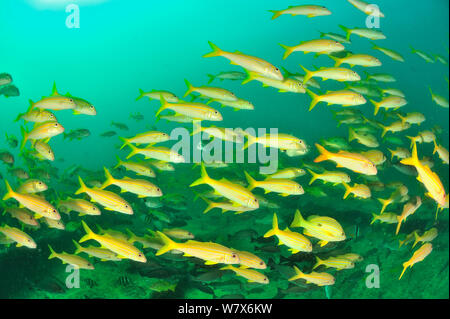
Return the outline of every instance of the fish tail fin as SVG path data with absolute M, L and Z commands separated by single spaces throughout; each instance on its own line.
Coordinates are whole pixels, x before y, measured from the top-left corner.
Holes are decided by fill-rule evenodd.
M 4 201 L 5 201 L 13 197 L 15 193 L 14 192 L 11 187 L 8 181 L 5 178 L 5 182 L 7 193 L 4 195 L 3 200 Z
M 201 197 L 208 205 L 207 207 L 203 212 L 203 214 L 205 214 L 209 212 L 211 210 L 217 207 L 217 203 L 215 203 L 205 198 Z
M 57 257 L 57 254 L 56 253 L 50 245 L 48 245 L 49 249 L 51 253 L 49 257 L 48 258 L 48 259 L 52 259 Z
M 330 157 L 331 153 L 328 151 L 322 146 L 318 144 L 315 144 L 315 145 L 318 150 L 320 154 L 314 161 L 316 163 L 328 160 Z
M 265 238 L 273 236 L 278 232 L 278 222 L 276 213 L 274 213 L 273 218 L 273 222 L 272 229 L 265 233 L 264 236 Z
M 257 142 L 257 138 L 249 134 L 247 134 L 246 137 L 247 137 L 247 141 L 245 143 L 242 150 L 245 150 L 246 149 L 253 144 L 255 144 Z
M 191 136 L 198 134 L 202 132 L 201 121 L 193 121 L 193 130 L 191 134 Z
M 208 183 L 209 179 L 210 179 L 208 175 L 205 167 L 203 161 L 201 164 L 201 177 L 195 181 L 189 186 L 192 187 L 199 185 Z
M 405 125 L 406 119 L 407 118 L 403 116 L 397 113 L 397 115 L 400 119 L 403 125 L 404 123 Z
M 417 232 L 414 232 L 414 234 L 415 240 L 413 245 L 412 247 L 413 249 L 416 245 L 421 239 Z
M 87 190 L 87 188 L 85 184 L 80 176 L 78 176 L 79 184 L 80 182 L 80 187 L 76 192 L 75 194 L 77 195 L 83 193 L 85 193 Z
M 204 55 L 203 57 L 205 58 L 221 56 L 223 53 L 223 52 L 219 47 L 212 43 L 213 42 L 208 41 L 208 42 L 210 46 L 213 51 L 209 53 Z
M 100 188 L 101 189 L 103 189 L 113 184 L 115 180 L 114 178 L 106 167 L 104 167 L 104 169 L 106 180 L 102 185 Z
M 143 98 L 145 93 L 142 89 L 139 89 L 139 95 L 136 99 L 136 101 L 137 101 Z
M 283 59 L 285 59 L 290 55 L 293 53 L 293 48 L 295 47 L 291 47 L 281 44 L 280 45 L 284 50 L 285 48 L 284 56 L 283 54 Z
M 130 140 L 122 137 L 118 137 L 124 142 L 123 145 L 118 149 L 121 150 L 126 146 L 129 144 L 132 144 L 128 141 Z
M 403 265 L 403 270 L 399 278 L 399 280 L 401 279 L 409 265 L 406 261 Z
M 396 229 L 395 235 L 398 235 L 399 231 L 401 227 L 402 221 L 401 216 L 397 216 L 398 223 Z
M 352 187 L 347 184 L 348 183 L 343 183 L 344 187 L 345 187 L 346 191 L 343 197 L 343 199 L 345 199 L 350 195 L 352 191 Z
M 244 71 L 246 75 L 246 76 L 241 84 L 243 85 L 248 83 L 254 80 L 255 78 L 255 74 L 257 73 L 247 70 L 248 69 L 244 69 Z
M 85 229 L 86 235 L 82 237 L 79 241 L 79 243 L 81 243 L 94 238 L 95 233 L 90 229 L 86 223 L 82 220 L 82 224 L 84 231 Z
M 113 169 L 116 169 L 121 166 L 123 162 L 119 156 L 116 156 L 117 160 L 117 162 L 116 167 L 115 165 Z
M 412 53 L 416 53 L 417 51 L 414 47 L 410 45 L 410 48 Z
M 333 55 L 328 55 L 328 57 L 330 57 L 333 61 L 334 59 L 335 63 L 334 67 L 339 67 L 342 63 L 342 59 L 341 59 L 337 57 L 331 56 Z
M 297 209 L 294 215 L 294 218 L 290 226 L 291 227 L 293 228 L 302 227 L 302 224 L 303 226 L 305 220 L 301 214 L 301 212 Z
M 349 134 L 348 141 L 350 142 L 356 139 L 356 134 L 353 128 L 349 127 Z
M 295 276 L 292 277 L 287 280 L 290 281 L 302 278 L 304 275 L 299 269 L 297 266 L 293 266 L 295 272 Z
M 383 214 L 388 205 L 390 205 L 392 203 L 392 199 L 391 198 L 387 199 L 384 199 L 378 198 L 378 201 L 382 204 L 382 208 L 380 212 L 380 214 Z
M 376 116 L 377 115 L 379 111 L 380 105 L 379 103 L 371 99 L 370 100 L 370 101 L 374 106 L 375 107 L 374 112 L 374 116 Z
M 168 104 L 166 100 L 165 99 L 161 93 L 160 97 L 160 101 L 161 105 L 160 107 L 157 111 L 155 115 L 155 117 L 157 117 L 158 119 L 158 117 L 161 112 L 167 108 Z
M 439 147 L 436 141 L 436 139 L 433 139 L 434 147 L 433 154 L 435 154 L 438 150 Z
M 279 17 L 281 16 L 282 12 L 283 11 L 269 10 L 269 12 L 273 13 L 272 20 L 274 20 Z
M 315 269 L 321 265 L 322 264 L 322 260 L 317 256 L 316 257 L 316 263 L 313 267 L 312 269 L 314 270 Z
M 138 150 L 139 151 L 137 147 L 129 142 L 129 141 L 123 138 L 121 138 L 124 142 L 124 144 L 130 147 L 131 151 L 126 158 L 127 160 L 134 156 L 134 155 L 138 154 Z
M 301 65 L 299 66 L 304 70 L 305 74 L 303 82 L 303 84 L 305 84 L 311 79 L 314 74 L 314 72 L 312 71 L 310 71 Z
M 417 145 L 415 141 L 415 140 L 412 141 L 413 145 L 412 156 L 409 158 L 403 159 L 399 162 L 405 165 L 416 166 L 419 162 L 417 151 Z
M 76 250 L 74 254 L 77 255 L 82 252 L 82 248 L 83 248 L 79 243 L 74 240 L 72 240 L 76 248 Z
M 392 161 L 395 155 L 395 151 L 388 148 L 388 150 L 391 154 L 391 159 Z
M 215 76 L 211 74 L 207 74 L 207 75 L 209 79 L 207 83 L 207 84 L 211 84 L 215 79 Z
M 250 176 L 245 170 L 244 172 L 245 176 L 249 185 L 248 188 L 249 191 L 253 190 L 256 186 L 257 188 L 257 181 Z
M 342 25 L 339 25 L 339 26 L 346 34 L 346 39 L 349 40 L 350 40 L 351 31 L 352 30 Z
M 310 90 L 305 88 L 305 89 L 307 93 L 312 99 L 309 109 L 310 112 L 316 105 L 319 101 L 319 96 Z
M 309 169 L 307 169 L 308 171 L 312 176 L 310 181 L 309 184 L 310 185 L 318 178 L 319 174 L 316 173 Z
M 375 224 L 376 219 L 377 221 L 379 217 L 379 215 L 374 214 L 376 213 L 372 213 L 373 218 L 372 219 L 371 223 L 370 224 L 371 226 L 374 222 Z
M 177 243 L 176 243 L 163 233 L 159 231 L 156 231 L 157 234 L 163 242 L 164 244 L 156 253 L 155 255 L 158 256 L 163 254 L 174 249 L 176 249 Z
M 187 87 L 187 90 L 185 94 L 184 93 L 184 97 L 185 97 L 192 93 L 195 88 L 193 86 L 187 79 L 185 79 L 185 83 Z
M 28 139 L 28 133 L 24 127 L 22 126 L 21 126 L 22 140 L 20 147 L 20 151 L 22 151 Z

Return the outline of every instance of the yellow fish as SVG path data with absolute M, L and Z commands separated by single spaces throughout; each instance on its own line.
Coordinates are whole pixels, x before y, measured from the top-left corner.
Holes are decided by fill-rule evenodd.
M 446 197 L 446 193 L 443 185 L 440 179 L 437 174 L 432 171 L 428 166 L 424 165 L 419 161 L 417 151 L 417 145 L 415 142 L 414 144 L 411 158 L 401 160 L 401 164 L 407 165 L 414 166 L 418 173 L 417 180 L 424 185 L 428 192 L 426 195 L 430 197 L 436 201 L 440 205 L 445 205 Z
M 320 16 L 325 16 L 330 15 L 332 14 L 330 10 L 323 6 L 313 5 L 301 5 L 297 6 L 290 6 L 286 9 L 282 10 L 275 11 L 277 10 L 269 10 L 269 12 L 273 13 L 272 21 L 282 15 L 289 15 L 293 16 L 302 15 L 306 16 L 309 18 Z
M 190 240 L 185 243 L 176 243 L 164 234 L 158 231 L 157 233 L 164 243 L 164 246 L 160 248 L 156 254 L 158 256 L 172 250 L 182 251 L 185 256 L 199 258 L 205 260 L 205 265 L 211 265 L 219 263 L 230 264 L 237 264 L 240 262 L 239 257 L 235 252 L 228 248 L 219 244 L 211 242 L 202 242 Z
M 427 243 L 423 245 L 417 250 L 416 250 L 410 260 L 402 264 L 404 268 L 399 278 L 399 280 L 401 279 L 404 273 L 408 267 L 412 267 L 415 264 L 419 262 L 424 260 L 432 251 L 432 245 L 431 243 Z
M 369 187 L 365 185 L 361 184 L 356 184 L 356 182 L 353 186 L 349 186 L 347 183 L 343 183 L 344 187 L 345 187 L 346 191 L 342 199 L 346 199 L 350 194 L 352 194 L 356 197 L 365 199 L 370 198 L 371 198 L 371 192 Z
M 279 245 L 283 244 L 290 248 L 289 251 L 295 254 L 301 251 L 304 252 L 312 252 L 312 245 L 310 241 L 304 236 L 298 233 L 290 231 L 288 227 L 284 230 L 278 229 L 278 222 L 276 214 L 274 212 L 273 220 L 273 224 L 272 229 L 267 232 L 264 236 L 265 238 L 275 236 L 279 239 Z
M 424 232 L 422 236 L 419 236 L 417 232 L 414 232 L 415 240 L 415 241 L 412 247 L 413 248 L 415 247 L 417 243 L 421 242 L 426 243 L 426 242 L 430 242 L 436 238 L 438 234 L 438 232 L 437 228 L 434 227 Z
M 374 7 L 374 6 L 367 3 L 361 0 L 348 0 L 349 3 L 353 5 L 353 6 L 367 15 L 369 15 L 377 17 L 383 17 L 384 19 L 385 15 L 378 9 L 377 11 Z
M 43 182 L 39 180 L 35 179 L 30 179 L 21 184 L 21 185 L 17 190 L 18 193 L 25 194 L 31 194 L 43 192 L 47 190 L 48 186 Z
M 345 107 L 350 106 L 354 106 L 366 104 L 366 99 L 360 94 L 350 90 L 333 91 L 329 91 L 324 95 L 318 95 L 314 93 L 308 89 L 305 90 L 312 99 L 309 110 L 310 111 L 320 102 L 325 102 L 329 105 L 341 105 Z
M 305 170 L 301 169 L 302 168 L 288 167 L 290 168 L 285 168 L 280 170 L 275 173 L 271 174 L 267 176 L 267 179 L 294 179 L 301 176 L 305 175 Z
M 286 78 L 283 80 L 276 80 L 271 78 L 267 78 L 263 76 L 256 72 L 245 70 L 246 74 L 246 78 L 243 80 L 242 84 L 246 84 L 254 80 L 262 83 L 264 87 L 272 87 L 278 89 L 280 93 L 290 92 L 293 93 L 306 93 L 305 88 L 302 82 L 296 79 L 290 78 Z
M 317 238 L 320 240 L 319 245 L 324 246 L 329 242 L 336 242 L 345 240 L 346 236 L 344 231 L 341 225 L 334 219 L 330 217 L 320 216 L 315 215 L 309 216 L 307 220 L 303 218 L 299 210 L 296 210 L 293 222 L 291 223 L 291 227 L 300 227 L 304 228 L 303 233 L 308 236 Z
M 0 227 L 0 232 L 8 238 L 12 240 L 17 243 L 17 247 L 21 247 L 24 246 L 28 248 L 35 249 L 37 246 L 35 242 L 29 235 L 18 229 L 13 227 L 8 227 L 10 226 L 6 225 L 2 227 Z
M 232 183 L 224 178 L 220 180 L 215 180 L 209 177 L 206 171 L 204 164 L 202 162 L 201 167 L 201 178 L 192 183 L 190 186 L 191 187 L 203 184 L 206 184 L 212 187 L 219 194 L 227 198 L 235 203 L 235 206 L 243 206 L 255 209 L 259 208 L 259 204 L 256 198 L 250 191 L 243 187 L 239 185 Z
M 322 173 L 318 174 L 307 168 L 308 172 L 312 175 L 311 181 L 310 179 L 309 185 L 311 185 L 314 181 L 318 180 L 322 180 L 325 183 L 329 182 L 335 185 L 343 183 L 348 183 L 352 180 L 351 179 L 349 175 L 343 172 L 333 171 L 325 171 Z
M 133 209 L 125 200 L 115 193 L 99 189 L 89 188 L 84 184 L 83 180 L 79 177 L 80 188 L 75 194 L 77 195 L 82 193 L 86 193 L 91 199 L 91 200 L 96 202 L 103 206 L 106 210 L 115 211 L 126 214 L 131 215 L 133 214 Z
M 363 155 L 355 153 L 351 153 L 343 151 L 339 151 L 338 153 L 332 153 L 328 151 L 319 144 L 315 144 L 321 155 L 314 160 L 315 164 L 316 163 L 328 160 L 334 161 L 336 163 L 338 168 L 343 167 L 353 171 L 359 173 L 366 175 L 377 175 L 377 169 L 375 165 Z
M 321 260 L 320 258 L 316 256 L 316 263 L 312 269 L 314 270 L 315 269 L 322 265 L 324 265 L 328 268 L 336 268 L 337 270 L 348 269 L 354 268 L 355 265 L 354 262 L 346 258 L 338 257 L 331 257 L 325 260 Z
M 380 108 L 389 109 L 396 109 L 396 110 L 408 104 L 407 100 L 405 98 L 397 96 L 388 96 L 379 102 L 373 101 L 375 100 L 370 100 L 370 102 L 374 105 L 375 109 L 374 111 L 374 115 L 378 114 Z
M 265 269 L 268 267 L 267 266 L 264 261 L 257 256 L 249 252 L 245 251 L 240 251 L 234 250 L 235 252 L 238 256 L 240 260 L 240 264 L 242 267 L 258 269 Z
M 163 194 L 160 188 L 146 180 L 142 179 L 133 179 L 126 177 L 123 179 L 115 179 L 106 168 L 104 168 L 105 172 L 106 180 L 100 189 L 103 189 L 111 185 L 115 185 L 121 188 L 121 192 L 130 192 L 136 194 L 139 198 L 152 197 L 161 197 Z
M 77 269 L 87 269 L 91 270 L 95 267 L 87 260 L 83 258 L 76 255 L 68 254 L 64 252 L 60 253 L 56 253 L 50 245 L 48 245 L 49 248 L 51 253 L 48 259 L 58 258 L 59 259 L 64 263 L 62 264 L 69 264 L 73 266 Z
M 295 265 L 294 268 L 296 275 L 290 278 L 289 277 L 289 281 L 293 281 L 295 280 L 302 279 L 306 280 L 306 283 L 312 283 L 318 286 L 325 286 L 334 285 L 335 281 L 335 279 L 331 274 L 325 273 L 312 272 L 309 274 L 302 273 Z
M 338 58 L 331 55 L 327 55 L 336 62 L 334 67 L 338 67 L 343 64 L 348 64 L 352 67 L 356 66 L 355 65 L 359 66 L 368 67 L 377 67 L 382 65 L 382 63 L 376 58 L 370 55 L 364 54 L 350 54 L 345 57 L 341 58 Z
M 3 198 L 3 202 L 11 198 L 15 199 L 18 202 L 24 207 L 37 214 L 40 216 L 55 220 L 59 220 L 61 219 L 60 215 L 56 209 L 49 203 L 43 198 L 32 194 L 21 194 L 13 191 L 7 180 L 5 180 L 7 190 L 7 194 Z
M 221 49 L 211 42 L 209 43 L 213 51 L 203 56 L 204 58 L 212 57 L 216 57 L 220 56 L 229 59 L 233 65 L 238 65 L 242 67 L 247 70 L 256 72 L 260 74 L 265 77 L 280 81 L 285 80 L 280 70 L 276 67 L 266 61 L 259 58 L 243 54 L 237 51 L 233 53 L 221 50 Z
M 266 194 L 272 192 L 280 193 L 279 194 L 284 197 L 291 195 L 301 195 L 305 193 L 301 185 L 294 181 L 287 179 L 268 179 L 261 181 L 257 181 L 250 176 L 247 172 L 244 172 L 247 180 L 249 184 L 248 188 L 250 191 L 257 187 L 264 189 Z
M 303 140 L 291 135 L 281 133 L 277 134 L 267 134 L 263 136 L 257 137 L 251 135 L 247 133 L 246 135 L 248 139 L 243 148 L 244 149 L 248 148 L 251 145 L 256 143 L 261 144 L 265 147 L 271 147 L 283 150 L 302 150 L 307 149 L 307 145 Z
M 288 46 L 281 44 L 280 45 L 285 51 L 284 56 L 283 54 L 283 59 L 285 59 L 289 56 L 294 52 L 303 52 L 306 54 L 312 52 L 319 54 L 328 54 L 345 50 L 345 47 L 339 42 L 334 40 L 326 39 L 314 39 L 316 40 L 305 41 L 296 46 Z
M 415 203 L 409 202 L 404 205 L 403 210 L 400 216 L 397 216 L 398 224 L 396 230 L 396 236 L 399 232 L 400 228 L 402 224 L 402 222 L 406 221 L 407 217 L 414 214 L 420 207 L 422 205 L 422 201 L 420 197 L 418 196 L 416 197 L 416 201 Z
M 82 246 L 74 240 L 73 241 L 73 242 L 76 248 L 75 255 L 77 255 L 81 253 L 85 253 L 92 257 L 94 257 L 98 258 L 102 261 L 121 261 L 121 259 L 117 257 L 116 253 L 113 252 L 107 249 L 97 247 L 93 246 L 85 247 Z
M 173 111 L 181 115 L 187 116 L 192 119 L 200 120 L 215 121 L 222 121 L 223 119 L 221 113 L 213 108 L 202 103 L 186 102 L 180 101 L 176 103 L 167 103 L 162 96 L 161 100 L 161 106 L 157 112 L 156 117 L 164 110 L 168 109 Z
M 93 233 L 84 221 L 82 221 L 83 227 L 87 234 L 78 242 L 82 243 L 88 240 L 92 239 L 96 241 L 101 244 L 102 248 L 105 248 L 117 254 L 117 257 L 123 259 L 130 259 L 139 262 L 146 263 L 147 260 L 144 254 L 135 247 L 129 243 L 125 240 L 119 239 L 107 234 L 108 235 L 100 235 Z
M 160 100 L 161 96 L 168 102 L 171 103 L 175 103 L 179 101 L 176 95 L 172 93 L 167 91 L 163 91 L 153 90 L 149 92 L 145 92 L 141 89 L 139 89 L 140 94 L 136 100 L 139 100 L 144 97 L 148 97 L 150 101 L 151 99 Z
M 207 86 L 195 87 L 187 80 L 185 80 L 188 89 L 187 90 L 184 96 L 185 97 L 192 93 L 193 92 L 199 93 L 202 98 L 212 99 L 216 99 L 224 101 L 237 101 L 237 98 L 234 93 L 231 92 L 227 90 L 221 88 L 211 87 Z
M 166 147 L 157 147 L 149 146 L 145 148 L 139 148 L 127 142 L 125 143 L 130 147 L 131 151 L 127 157 L 128 159 L 138 154 L 144 155 L 146 159 L 154 159 L 167 162 L 180 163 L 184 163 L 185 161 L 184 157 L 171 149 Z
M 68 198 L 64 200 L 60 200 L 57 205 L 60 209 L 62 208 L 66 214 L 70 214 L 71 211 L 79 212 L 80 216 L 89 215 L 96 216 L 101 215 L 101 211 L 93 204 L 83 199 L 78 199 Z
M 149 177 L 154 177 L 156 176 L 154 171 L 149 167 L 143 163 L 127 161 L 126 162 L 122 161 L 118 156 L 117 158 L 118 162 L 114 169 L 118 168 L 118 167 L 122 166 L 127 170 L 134 171 L 137 175 Z
M 305 74 L 304 81 L 303 79 L 303 84 L 305 84 L 313 77 L 321 77 L 324 81 L 332 79 L 332 80 L 336 80 L 340 82 L 347 81 L 360 81 L 361 77 L 354 71 L 349 69 L 343 68 L 322 68 L 315 71 L 309 71 L 304 67 L 300 65 L 303 70 L 304 70 Z
M 127 142 L 130 143 L 139 145 L 140 144 L 154 144 L 164 142 L 169 140 L 170 136 L 166 133 L 161 132 L 157 131 L 152 131 L 148 132 L 142 133 L 130 138 L 121 138 L 125 141 L 121 148 L 119 149 L 123 149 L 127 144 Z
M 237 275 L 242 277 L 248 279 L 248 282 L 254 282 L 264 284 L 269 284 L 269 279 L 264 275 L 257 271 L 243 267 L 238 268 L 231 265 L 228 265 L 219 269 L 224 270 L 230 270 L 234 271 Z
M 25 128 L 21 127 L 21 130 L 23 138 L 20 149 L 22 150 L 28 140 L 40 140 L 50 138 L 58 135 L 63 133 L 65 129 L 62 125 L 57 122 L 53 121 L 48 121 L 50 122 L 45 122 L 36 124 L 30 132 L 26 132 Z

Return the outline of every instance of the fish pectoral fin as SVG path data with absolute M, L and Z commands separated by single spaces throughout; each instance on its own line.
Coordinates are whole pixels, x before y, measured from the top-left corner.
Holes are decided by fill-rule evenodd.
M 215 265 L 218 263 L 211 261 L 207 261 L 206 260 L 205 265 Z
M 267 194 L 271 192 L 271 191 L 266 189 L 264 193 L 265 194 Z
M 185 257 L 192 257 L 192 255 L 185 253 L 182 255 Z
M 122 259 L 126 259 L 127 257 L 119 255 L 118 255 L 115 257 Z
M 104 207 L 104 209 L 110 211 L 115 211 L 113 209 L 106 207 Z
M 16 247 L 22 247 L 23 245 L 19 243 L 17 243 Z
M 299 250 L 293 249 L 289 249 L 290 252 L 292 252 L 292 254 L 295 254 L 299 252 Z
M 278 195 L 281 195 L 279 196 L 285 197 L 290 196 L 290 194 L 284 193 Z
M 142 195 L 138 195 L 138 198 L 145 198 L 148 196 Z

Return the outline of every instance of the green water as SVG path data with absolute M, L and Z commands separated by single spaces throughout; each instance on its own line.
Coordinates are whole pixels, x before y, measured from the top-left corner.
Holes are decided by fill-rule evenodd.
M 206 205 L 201 199 L 194 200 L 195 192 L 207 192 L 212 189 L 205 185 L 192 188 L 187 187 L 200 176 L 200 168 L 192 169 L 193 164 L 174 164 L 174 172 L 156 172 L 158 177 L 147 179 L 162 189 L 164 205 L 153 215 L 142 199 L 130 193 L 119 193 L 135 210 L 132 216 L 104 210 L 100 216 L 61 215 L 67 230 L 49 229 L 43 221 L 40 229 L 23 228 L 37 243 L 37 249 L 0 245 L 0 298 L 328 298 L 449 298 L 448 208 L 435 219 L 436 203 L 424 195 L 425 189 L 414 177 L 402 174 L 393 167 L 388 150 L 397 146 L 382 141 L 378 130 L 379 148 L 388 159 L 379 169 L 378 179 L 385 184 L 399 180 L 408 188 L 410 197 L 421 196 L 424 204 L 402 225 L 399 236 L 395 236 L 395 225 L 377 223 L 370 225 L 373 213 L 379 213 L 381 205 L 375 198 L 388 198 L 392 189 L 372 190 L 372 199 L 342 199 L 345 187 L 313 183 L 327 195 L 317 197 L 308 192 L 304 195 L 284 197 L 258 189 L 252 190 L 280 208 L 265 208 L 237 215 L 215 209 L 203 215 Z M 73 197 L 78 187 L 77 174 L 86 179 L 104 181 L 103 167 L 115 167 L 117 155 L 124 159 L 130 150 L 118 150 L 122 142 L 115 136 L 107 139 L 100 134 L 114 130 L 118 136 L 128 137 L 154 129 L 168 133 L 180 126 L 192 130 L 192 126 L 155 120 L 155 113 L 161 103 L 144 98 L 136 101 L 140 90 L 169 90 L 181 98 L 186 91 L 185 78 L 197 86 L 208 84 L 208 74 L 243 70 L 220 57 L 206 59 L 201 57 L 210 51 L 209 40 L 228 52 L 239 51 L 262 59 L 292 72 L 301 73 L 300 64 L 311 70 L 315 66 L 334 66 L 329 57 L 298 52 L 283 60 L 283 51 L 279 43 L 293 45 L 319 37 L 319 31 L 343 34 L 339 24 L 349 27 L 363 27 L 367 16 L 345 1 L 322 1 L 333 15 L 312 18 L 284 15 L 273 21 L 268 10 L 281 10 L 290 5 L 306 4 L 287 1 L 196 1 L 194 5 L 183 1 L 164 2 L 111 0 L 89 5 L 80 5 L 80 27 L 73 29 L 66 27 L 65 4 L 52 8 L 35 6 L 38 0 L 3 0 L 0 4 L 0 29 L 2 33 L 0 73 L 9 73 L 21 96 L 6 98 L 0 95 L 0 151 L 10 151 L 16 159 L 13 167 L 27 170 L 32 178 L 38 178 L 35 169 L 40 168 L 50 173 L 49 190 L 43 194 L 55 205 L 57 198 Z M 409 103 L 399 112 L 422 112 L 427 120 L 420 126 L 414 125 L 406 132 L 386 135 L 402 137 L 405 148 L 410 148 L 406 137 L 440 126 L 442 132 L 436 133 L 438 143 L 448 149 L 449 132 L 448 111 L 432 102 L 428 87 L 448 99 L 448 66 L 439 62 L 429 63 L 411 52 L 410 46 L 431 54 L 440 54 L 448 60 L 448 2 L 443 0 L 421 2 L 377 0 L 386 17 L 381 19 L 381 29 L 388 39 L 373 42 L 403 54 L 405 63 L 395 61 L 372 48 L 372 41 L 353 35 L 346 50 L 374 55 L 384 64 L 376 68 L 353 67 L 365 79 L 364 72 L 392 74 L 397 83 L 376 84 L 381 88 L 394 87 L 403 91 Z M 73 239 L 78 241 L 85 233 L 80 225 L 82 219 L 96 232 L 96 225 L 126 233 L 127 228 L 139 236 L 168 228 L 182 228 L 190 231 L 198 241 L 215 243 L 257 255 L 268 265 L 261 271 L 271 280 L 268 285 L 251 283 L 229 271 L 218 270 L 224 265 L 207 266 L 199 259 L 172 254 L 155 256 L 155 250 L 134 244 L 146 254 L 147 264 L 127 260 L 103 262 L 90 257 L 96 270 L 80 270 L 80 288 L 67 288 L 65 282 L 72 273 L 57 259 L 48 260 L 48 243 L 58 252 L 74 253 Z M 233 128 L 274 128 L 302 139 L 311 147 L 305 156 L 291 158 L 279 152 L 279 160 L 283 167 L 302 167 L 302 163 L 310 163 L 319 155 L 313 144 L 330 137 L 348 137 L 348 125 L 337 126 L 330 110 L 341 110 L 340 106 L 328 106 L 321 102 L 313 111 L 307 112 L 311 99 L 307 94 L 280 93 L 255 81 L 242 86 L 241 81 L 215 80 L 211 85 L 222 87 L 253 103 L 255 111 L 235 111 L 212 104 L 223 116 L 223 122 L 202 124 Z M 97 110 L 97 116 L 73 115 L 71 111 L 54 112 L 67 132 L 77 129 L 89 129 L 90 137 L 71 141 L 60 136 L 51 139 L 50 144 L 55 154 L 55 161 L 27 161 L 3 139 L 4 133 L 21 138 L 20 128 L 24 121 L 14 122 L 18 114 L 26 112 L 30 100 L 37 101 L 50 94 L 54 81 L 60 93 L 68 92 L 91 102 Z M 333 217 L 341 224 L 348 240 L 319 246 L 313 237 L 313 252 L 292 254 L 274 238 L 262 237 L 271 228 L 273 212 L 277 214 L 281 230 L 290 225 L 297 208 L 305 217 L 316 215 Z M 323 259 L 349 252 L 356 253 L 365 258 L 353 268 L 338 271 L 322 266 L 317 271 L 331 273 L 337 281 L 329 290 L 301 281 L 288 281 L 294 274 L 293 265 L 309 274 L 315 263 L 315 255 Z M 431 254 L 406 272 L 402 279 L 398 280 L 403 264 L 421 244 L 411 249 L 412 243 L 399 248 L 398 241 L 418 228 L 420 234 L 433 227 L 438 229 Z M 215 179 L 225 178 L 246 184 L 244 170 L 260 181 L 257 164 L 229 164 L 228 168 L 206 170 Z M 418 144 L 420 157 L 427 156 L 435 163 L 433 167 L 448 193 L 449 169 L 433 151 L 433 143 Z M 372 103 L 356 107 L 367 117 L 386 124 L 393 121 L 381 113 L 374 117 Z M 6 164 L 0 162 L 0 175 L 16 188 L 21 182 L 9 172 Z M 322 90 L 312 89 L 316 93 L 344 89 L 344 84 L 331 80 L 321 83 Z M 370 264 L 379 270 L 379 288 L 369 288 L 373 279 Z M 21 228 L 20 222 L 4 214 L 0 223 Z M 114 178 L 137 177 L 131 171 L 113 170 Z M 355 183 L 368 183 L 360 175 L 345 169 L 338 169 L 349 174 Z M 310 177 L 307 173 L 295 180 L 307 190 Z M 401 214 L 404 202 L 388 207 L 389 212 Z M 175 291 L 154 291 L 151 287 L 173 285 Z M 123 131 L 111 125 L 113 121 L 127 124 L 129 131 Z M 362 151 L 370 149 L 352 141 L 353 151 Z M 335 171 L 333 162 L 322 162 L 321 167 Z M 143 114 L 143 122 L 130 118 L 131 113 Z M 73 175 L 67 172 L 75 165 L 81 165 Z M 18 204 L 12 198 L 4 204 L 11 206 Z M 118 194 L 121 190 L 114 186 L 108 189 Z M 0 193 L 5 194 L 6 190 L 2 181 Z M 95 245 L 94 240 L 84 244 Z

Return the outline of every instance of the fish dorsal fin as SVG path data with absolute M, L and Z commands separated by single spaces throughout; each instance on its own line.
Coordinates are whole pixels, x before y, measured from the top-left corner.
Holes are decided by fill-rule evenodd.
M 51 96 L 56 96 L 60 95 L 57 90 L 56 84 L 56 80 L 53 84 L 52 92 Z

